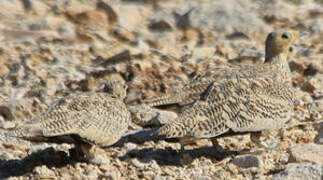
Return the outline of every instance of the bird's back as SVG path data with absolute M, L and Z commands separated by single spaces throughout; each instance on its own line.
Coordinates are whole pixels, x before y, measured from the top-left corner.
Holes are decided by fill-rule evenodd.
M 201 95 L 200 99 L 195 102 L 191 107 L 187 109 L 172 123 L 166 125 L 159 130 L 158 134 L 170 137 L 179 137 L 190 136 L 200 138 L 208 138 L 220 135 L 230 130 L 237 132 L 241 132 L 260 131 L 266 129 L 279 129 L 289 117 L 291 113 L 293 101 L 293 93 L 287 79 L 283 77 L 284 73 L 277 71 L 273 71 L 271 65 L 264 65 L 260 67 L 256 66 L 248 67 L 247 71 L 237 71 L 230 76 L 230 78 L 225 78 L 219 81 L 213 81 Z
M 252 65 L 246 64 L 241 65 L 222 65 L 208 70 L 195 76 L 187 83 L 184 86 L 175 88 L 171 91 L 164 95 L 150 99 L 144 100 L 143 103 L 152 107 L 173 104 L 177 104 L 181 106 L 187 106 L 193 103 L 194 101 L 199 99 L 201 94 L 205 91 L 211 82 L 216 81 L 221 84 L 221 81 L 225 80 L 239 76 L 249 77 L 255 74 L 254 70 L 249 70 Z
M 9 132 L 9 135 L 29 139 L 39 139 L 49 137 L 58 137 L 66 135 L 77 135 L 83 140 L 87 142 L 104 146 L 112 144 L 126 131 L 130 120 L 130 115 L 124 103 L 118 98 L 110 94 L 104 93 L 94 93 L 91 92 L 87 93 L 75 93 L 59 100 L 45 112 L 33 119 L 31 124 L 25 125 L 13 131 Z

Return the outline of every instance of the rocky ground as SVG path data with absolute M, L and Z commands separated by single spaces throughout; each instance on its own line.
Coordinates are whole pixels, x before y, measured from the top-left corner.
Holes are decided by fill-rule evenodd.
M 108 0 L 104 1 L 58 0 L 45 1 L 35 0 L 0 1 L 0 174 L 0 179 L 178 179 L 318 179 L 323 179 L 323 124 L 319 123 L 323 116 L 323 0 L 227 0 L 223 1 L 201 0 Z M 130 85 L 126 101 L 129 106 L 140 104 L 142 99 L 150 98 L 169 91 L 176 85 L 182 85 L 198 73 L 220 64 L 233 63 L 261 63 L 264 58 L 264 39 L 269 32 L 280 27 L 306 31 L 308 35 L 297 42 L 291 56 L 290 67 L 293 73 L 294 85 L 298 100 L 295 106 L 295 115 L 285 130 L 266 132 L 262 137 L 264 143 L 277 148 L 270 150 L 259 150 L 249 141 L 249 135 L 222 138 L 218 140 L 227 153 L 217 155 L 208 140 L 202 140 L 186 148 L 184 156 L 178 153 L 180 146 L 177 142 L 156 141 L 147 136 L 150 130 L 147 125 L 157 125 L 176 117 L 176 113 L 149 109 L 146 114 L 141 114 L 135 107 L 130 107 L 133 112 L 133 124 L 127 136 L 115 145 L 105 149 L 108 158 L 100 159 L 94 164 L 72 161 L 67 150 L 73 146 L 66 144 L 37 144 L 5 136 L 5 132 L 46 109 L 53 101 L 70 93 L 80 91 L 100 91 L 103 83 L 109 79 L 125 80 Z M 252 154 L 244 153 L 246 149 L 252 149 Z

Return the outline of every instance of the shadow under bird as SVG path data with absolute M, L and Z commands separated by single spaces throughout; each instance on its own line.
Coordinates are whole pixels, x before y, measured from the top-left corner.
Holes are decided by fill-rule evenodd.
M 256 65 L 248 65 L 230 66 L 223 69 L 219 66 L 217 74 L 211 75 L 217 69 L 213 69 L 202 74 L 196 77 L 189 83 L 181 89 L 184 96 L 178 95 L 177 99 L 172 95 L 168 95 L 158 104 L 169 101 L 183 103 L 193 101 L 192 105 L 184 110 L 175 120 L 159 129 L 156 134 L 165 136 L 168 138 L 178 138 L 183 149 L 184 145 L 201 138 L 209 138 L 215 147 L 219 148 L 217 141 L 217 137 L 228 135 L 251 133 L 251 140 L 257 145 L 263 147 L 259 139 L 261 131 L 281 129 L 292 116 L 295 97 L 291 79 L 291 74 L 288 63 L 288 55 L 290 48 L 302 33 L 290 30 L 281 30 L 270 33 L 267 37 L 265 43 L 266 47 L 265 64 Z M 199 91 L 191 91 L 197 86 L 202 88 L 197 88 Z M 206 87 L 207 81 L 211 81 Z M 183 99 L 185 95 L 187 100 Z M 185 90 L 189 91 L 186 94 Z M 193 96 L 186 96 L 190 94 Z
M 25 124 L 9 132 L 8 135 L 31 141 L 40 142 L 70 143 L 75 144 L 76 156 L 82 160 L 91 161 L 96 155 L 98 149 L 97 146 L 108 146 L 117 142 L 128 129 L 128 126 L 130 122 L 130 113 L 123 101 L 126 96 L 127 85 L 119 81 L 109 81 L 106 85 L 105 89 L 108 93 L 100 92 L 92 92 L 74 93 L 66 97 L 59 100 L 45 112 L 35 117 L 27 124 Z

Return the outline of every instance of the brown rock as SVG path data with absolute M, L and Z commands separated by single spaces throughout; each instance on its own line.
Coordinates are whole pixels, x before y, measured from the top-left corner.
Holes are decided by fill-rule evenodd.
M 131 60 L 132 57 L 129 50 L 125 50 L 113 56 L 108 58 L 102 62 L 102 65 L 105 65 L 118 62 L 123 61 L 127 61 Z
M 221 44 L 217 44 L 216 47 L 216 54 L 221 55 L 219 56 L 223 56 L 229 59 L 231 59 L 234 55 L 234 54 L 233 50 L 226 45 L 227 44 L 219 43 Z
M 164 11 L 158 11 L 157 13 L 153 15 L 148 26 L 151 30 L 158 31 L 169 31 L 173 29 L 172 26 L 173 25 L 175 24 L 174 19 L 170 14 L 170 12 Z
M 200 34 L 197 30 L 193 29 L 189 29 L 185 31 L 184 30 L 184 35 L 183 39 L 186 40 L 195 40 L 195 41 L 199 40 L 200 36 Z
M 115 12 L 111 6 L 106 3 L 102 1 L 99 1 L 96 5 L 98 10 L 102 10 L 103 11 L 108 15 L 108 18 L 110 23 L 114 23 L 118 21 L 118 16 L 116 12 Z
M 319 83 L 317 79 L 312 78 L 304 82 L 301 86 L 302 90 L 312 93 L 317 89 L 318 89 L 319 85 Z
M 304 76 L 313 76 L 318 72 L 320 71 L 320 67 L 318 63 L 314 62 L 313 63 L 309 63 L 307 66 L 307 67 L 304 71 Z
M 0 65 L 0 76 L 3 76 L 8 74 L 10 70 L 9 69 L 6 65 Z
M 298 144 L 294 146 L 289 149 L 290 159 L 289 161 L 292 162 L 315 162 L 321 164 L 323 164 L 323 145 L 313 144 L 314 143 L 310 143 L 308 144 Z
M 9 120 L 13 120 L 14 118 L 14 116 L 10 108 L 10 105 L 0 105 L 0 115 L 4 117 L 4 119 Z
M 160 21 L 152 21 L 149 26 L 149 28 L 153 30 L 164 31 L 168 31 L 172 29 L 171 25 L 167 22 L 163 20 L 158 20 Z
M 109 21 L 108 17 L 105 12 L 97 10 L 88 10 L 90 11 L 86 11 L 76 14 L 75 14 L 72 12 L 67 12 L 67 16 L 71 19 L 77 24 L 79 24 L 88 27 L 92 29 L 105 29 L 109 27 Z
M 103 164 L 99 166 L 99 169 L 103 172 L 105 172 L 109 170 L 110 169 L 109 165 Z
M 296 71 L 302 73 L 303 73 L 306 68 L 307 68 L 305 63 L 302 61 L 291 61 L 289 64 L 289 66 L 291 70 L 292 71 Z
M 119 40 L 124 41 L 133 41 L 137 38 L 136 37 L 134 33 L 127 30 L 123 28 L 116 28 L 113 32 L 114 36 L 116 36 Z
M 184 154 L 183 155 L 180 160 L 180 163 L 182 166 L 191 164 L 193 161 L 194 160 L 190 154 L 186 153 Z

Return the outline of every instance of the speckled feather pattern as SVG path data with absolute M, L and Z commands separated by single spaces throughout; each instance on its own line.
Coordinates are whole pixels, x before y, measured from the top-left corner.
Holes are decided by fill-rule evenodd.
M 85 92 L 87 93 L 75 93 L 61 99 L 47 110 L 47 111 L 32 120 L 33 124 L 29 124 L 10 132 L 11 136 L 31 138 L 34 137 L 49 137 L 73 134 L 79 135 L 85 142 L 102 146 L 107 146 L 115 143 L 126 131 L 130 122 L 130 112 L 128 111 L 126 106 L 121 99 L 111 94 L 105 93 Z
M 226 69 L 222 72 L 221 79 L 217 79 L 212 82 L 200 96 L 200 98 L 194 102 L 192 106 L 188 108 L 176 119 L 172 122 L 162 127 L 158 130 L 157 134 L 164 135 L 169 138 L 185 138 L 189 137 L 196 138 L 211 138 L 225 133 L 230 130 L 237 132 L 256 132 L 264 130 L 273 130 L 282 128 L 286 122 L 291 116 L 293 112 L 293 105 L 295 100 L 291 80 L 291 74 L 286 59 L 286 54 L 284 51 L 271 58 L 269 62 L 262 65 L 247 65 Z M 291 42 L 287 41 L 286 46 L 289 46 Z M 271 53 L 269 47 L 267 53 Z M 282 43 L 286 42 L 282 39 Z M 285 50 L 287 48 L 281 46 Z
M 237 76 L 252 77 L 256 72 L 251 71 L 252 65 L 244 64 L 242 65 L 223 65 L 208 70 L 202 73 L 198 74 L 182 87 L 178 87 L 165 95 L 164 95 L 150 99 L 144 100 L 143 103 L 150 106 L 154 107 L 155 106 L 159 106 L 171 104 L 178 104 L 181 106 L 187 106 L 193 103 L 194 101 L 199 99 L 201 94 L 206 90 L 210 83 L 214 81 L 220 82 L 227 79 L 234 78 Z

